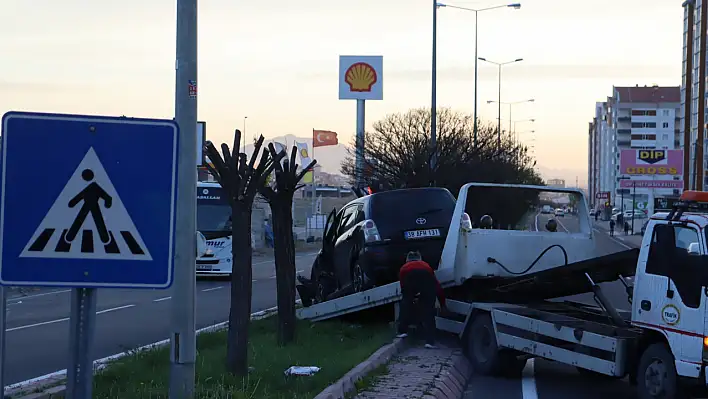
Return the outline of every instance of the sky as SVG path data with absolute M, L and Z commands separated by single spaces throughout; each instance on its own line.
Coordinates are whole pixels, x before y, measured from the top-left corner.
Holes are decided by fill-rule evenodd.
M 267 138 L 285 135 L 308 136 L 313 128 L 338 131 L 341 142 L 349 143 L 355 131 L 356 104 L 351 100 L 338 100 L 338 55 L 384 55 L 384 100 L 366 102 L 367 127 L 387 114 L 431 105 L 432 2 L 427 0 L 270 0 L 258 1 L 206 0 L 199 3 L 198 119 L 207 121 L 208 138 L 215 142 L 232 142 L 234 128 L 242 129 L 245 116 L 247 136 L 260 132 Z M 534 98 L 535 102 L 512 106 L 512 120 L 536 119 L 515 125 L 523 140 L 534 147 L 538 163 L 554 177 L 577 178 L 582 185 L 587 179 L 587 134 L 595 103 L 611 95 L 612 86 L 681 85 L 683 13 L 680 0 L 598 0 L 592 1 L 522 0 L 520 10 L 502 8 L 479 13 L 479 56 L 501 62 L 523 57 L 524 61 L 504 67 L 501 85 L 501 102 L 512 102 Z M 118 2 L 71 0 L 5 0 L 0 6 L 0 113 L 12 110 L 166 118 L 174 117 L 176 0 L 125 0 Z M 441 7 L 438 12 L 438 61 L 437 106 L 472 113 L 474 101 L 474 13 Z M 486 104 L 498 96 L 497 67 L 479 61 L 478 107 L 480 119 L 492 122 L 497 118 L 497 104 Z M 491 0 L 452 2 L 447 4 L 477 9 L 506 3 Z M 502 123 L 509 120 L 509 106 L 502 107 Z

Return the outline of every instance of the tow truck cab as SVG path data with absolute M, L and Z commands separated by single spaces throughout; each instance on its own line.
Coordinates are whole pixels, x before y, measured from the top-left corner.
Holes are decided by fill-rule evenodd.
M 661 370 L 667 360 L 673 363 L 673 370 L 669 367 L 669 373 L 708 385 L 708 202 L 708 192 L 685 191 L 680 201 L 671 212 L 655 213 L 648 222 L 642 243 L 634 282 L 632 306 L 632 325 L 645 330 L 645 349 L 641 357 L 639 372 L 643 369 L 641 365 L 642 361 L 653 363 L 648 369 Z

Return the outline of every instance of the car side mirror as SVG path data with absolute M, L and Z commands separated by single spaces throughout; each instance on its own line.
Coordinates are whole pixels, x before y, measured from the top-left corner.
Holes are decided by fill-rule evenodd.
M 205 237 L 201 232 L 197 231 L 196 234 L 196 257 L 198 258 L 204 256 L 207 252 L 208 248 L 207 245 L 207 241 Z
M 689 244 L 687 251 L 689 256 L 697 256 L 701 255 L 700 247 L 698 242 L 693 242 Z

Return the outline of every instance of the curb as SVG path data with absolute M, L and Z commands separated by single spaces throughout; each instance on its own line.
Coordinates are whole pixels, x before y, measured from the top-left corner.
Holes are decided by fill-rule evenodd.
M 434 380 L 434 384 L 429 393 L 422 398 L 424 399 L 457 399 L 461 398 L 472 375 L 472 368 L 470 363 L 461 350 L 456 350 L 453 354 L 453 359 L 452 364 L 444 368 Z
M 18 383 L 5 387 L 4 398 L 23 399 L 58 399 L 65 395 L 66 386 L 62 384 L 66 377 L 66 370 L 62 370 L 57 372 L 26 381 Z M 94 361 L 93 365 L 94 373 L 108 366 L 111 362 L 139 351 L 156 349 L 170 344 L 170 340 L 168 339 L 143 346 L 130 351 L 116 354 L 100 359 Z M 277 314 L 277 306 L 260 311 L 251 314 L 251 320 L 260 320 Z M 228 321 L 220 323 L 205 327 L 196 331 L 197 335 L 207 332 L 215 332 L 228 328 Z
M 405 347 L 404 339 L 396 338 L 393 342 L 382 347 L 375 352 L 368 358 L 353 368 L 337 381 L 318 394 L 314 399 L 344 399 L 346 394 L 354 390 L 356 382 L 364 378 L 374 369 L 388 362 Z

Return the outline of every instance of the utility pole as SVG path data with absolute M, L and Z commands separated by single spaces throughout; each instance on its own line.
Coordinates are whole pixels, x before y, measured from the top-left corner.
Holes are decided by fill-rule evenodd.
M 195 306 L 196 275 L 195 271 L 196 245 L 196 160 L 197 98 L 197 0 L 177 0 L 175 112 L 175 119 L 179 126 L 178 177 L 177 204 L 175 229 L 176 227 L 174 284 L 172 304 L 169 399 L 189 399 L 194 396 L 196 351 Z

